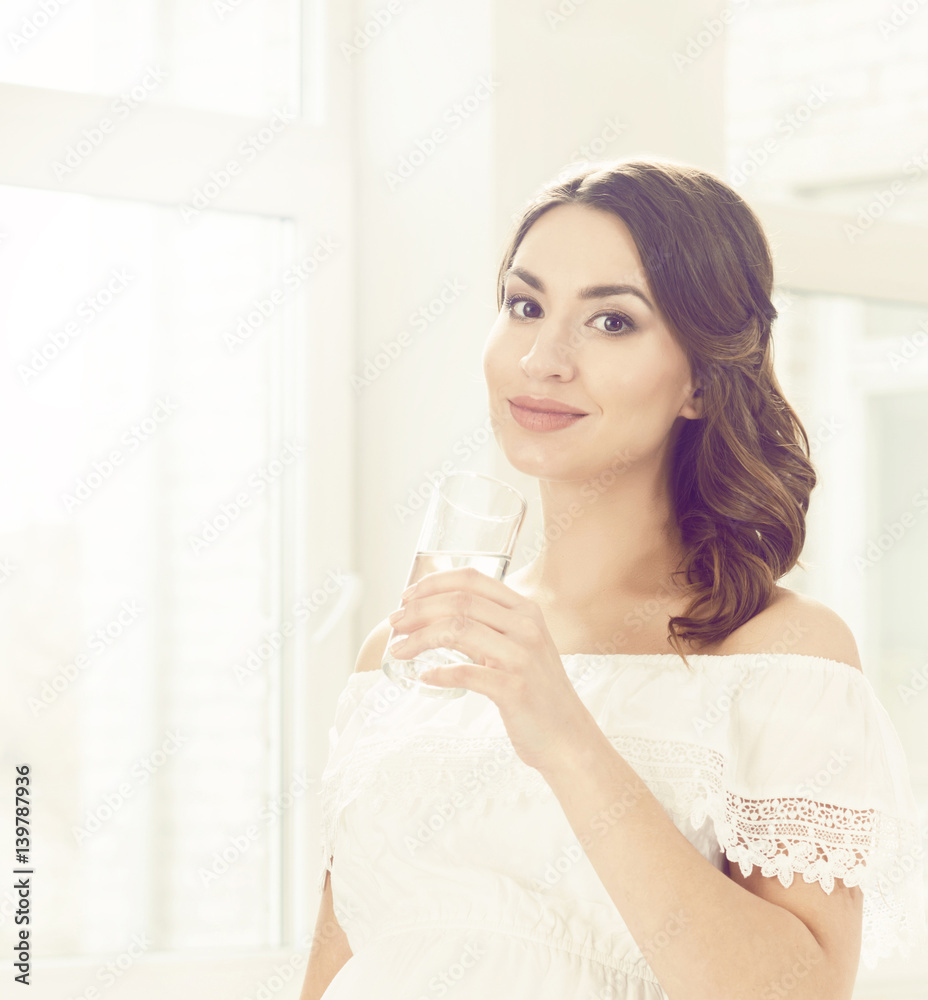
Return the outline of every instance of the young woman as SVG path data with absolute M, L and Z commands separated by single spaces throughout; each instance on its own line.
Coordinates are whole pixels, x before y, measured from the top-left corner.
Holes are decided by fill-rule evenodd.
M 772 266 L 768 245 L 755 215 L 732 189 L 705 171 L 666 163 L 634 161 L 589 169 L 549 186 L 525 211 L 504 254 L 497 287 L 500 310 L 482 358 L 497 441 L 512 466 L 539 479 L 546 544 L 532 561 L 501 583 L 470 569 L 436 572 L 422 579 L 369 635 L 338 704 L 322 791 L 325 827 L 323 896 L 302 999 L 543 998 L 598 1000 L 728 1000 L 742 997 L 841 1000 L 850 998 L 861 953 L 868 963 L 923 931 L 919 837 L 904 755 L 893 727 L 863 673 L 848 625 L 827 607 L 776 584 L 801 555 L 809 496 L 815 482 L 805 431 L 780 390 L 771 362 Z M 408 636 L 397 651 L 405 658 L 448 641 L 476 662 L 433 669 L 423 680 L 474 692 L 451 702 L 401 690 L 379 669 L 391 623 Z

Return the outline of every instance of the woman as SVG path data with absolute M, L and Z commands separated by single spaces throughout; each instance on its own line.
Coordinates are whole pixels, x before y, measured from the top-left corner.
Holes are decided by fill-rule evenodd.
M 664 163 L 635 161 L 588 169 L 549 186 L 526 210 L 503 257 L 498 288 L 500 311 L 482 358 L 496 438 L 512 466 L 539 479 L 546 543 L 533 561 L 501 582 L 467 569 L 432 573 L 403 595 L 401 607 L 370 633 L 339 701 L 322 790 L 325 828 L 323 897 L 302 999 L 486 997 L 718 1000 L 737 997 L 850 998 L 861 952 L 868 963 L 923 930 L 919 839 L 904 757 L 892 724 L 863 675 L 852 632 L 831 609 L 775 584 L 799 558 L 813 474 L 805 431 L 780 391 L 771 363 L 772 264 L 758 219 L 732 189 L 705 171 Z M 476 662 L 431 669 L 423 680 L 476 692 L 451 702 L 398 689 L 379 669 L 391 623 L 408 636 L 397 650 L 404 658 L 452 642 Z

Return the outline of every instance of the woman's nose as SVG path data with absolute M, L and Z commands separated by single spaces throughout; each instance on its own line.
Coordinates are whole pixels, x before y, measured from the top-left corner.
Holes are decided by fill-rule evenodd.
M 537 332 L 530 350 L 520 361 L 520 368 L 529 377 L 539 379 L 555 374 L 565 378 L 571 377 L 574 370 L 574 355 L 580 339 L 573 330 L 559 329 L 549 322 L 540 327 L 536 327 Z

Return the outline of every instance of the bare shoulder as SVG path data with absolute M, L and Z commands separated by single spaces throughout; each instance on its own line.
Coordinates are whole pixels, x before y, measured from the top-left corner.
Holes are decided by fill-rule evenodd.
M 764 609 L 734 631 L 715 650 L 722 654 L 737 653 L 788 652 L 822 657 L 847 664 L 858 669 L 862 669 L 856 641 L 850 628 L 838 614 L 822 602 L 783 587 L 777 586 L 772 599 Z
M 380 669 L 391 629 L 391 625 L 388 618 L 385 618 L 370 631 L 360 647 L 355 667 L 355 672 L 368 671 Z

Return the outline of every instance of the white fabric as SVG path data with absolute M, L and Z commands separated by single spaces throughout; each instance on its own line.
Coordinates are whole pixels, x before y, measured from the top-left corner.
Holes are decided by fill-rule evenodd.
M 336 914 L 354 953 L 324 993 L 325 1000 L 418 1000 L 453 993 L 453 1000 L 484 1000 L 488 997 L 606 1000 L 661 1000 L 666 996 L 647 963 L 648 944 L 637 946 L 543 777 L 516 756 L 494 702 L 473 691 L 451 701 L 400 689 L 380 670 L 350 674 L 339 698 L 320 790 L 323 818 L 323 863 L 318 890 L 329 867 Z M 754 866 L 788 886 L 796 874 L 830 893 L 838 879 L 865 892 L 863 960 L 868 967 L 897 947 L 905 954 L 925 930 L 919 830 L 904 754 L 893 725 L 864 674 L 844 663 L 795 653 L 688 656 L 691 668 L 670 654 L 564 654 L 564 666 L 577 692 L 615 748 L 639 774 L 689 841 L 717 868 L 737 863 L 746 875 Z

